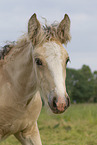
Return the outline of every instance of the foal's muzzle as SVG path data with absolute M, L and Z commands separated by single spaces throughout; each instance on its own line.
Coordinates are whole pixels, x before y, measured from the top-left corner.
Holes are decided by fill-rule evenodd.
M 59 114 L 64 112 L 70 105 L 70 100 L 68 95 L 65 99 L 65 97 L 58 97 L 54 96 L 54 98 L 52 95 L 51 99 L 49 99 L 48 103 L 50 107 L 53 112 L 54 113 Z

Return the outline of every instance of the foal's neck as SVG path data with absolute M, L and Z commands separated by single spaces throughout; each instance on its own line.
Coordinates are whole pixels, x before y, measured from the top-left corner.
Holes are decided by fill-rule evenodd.
M 26 100 L 32 97 L 33 97 L 37 90 L 37 86 L 35 78 L 36 78 L 35 76 L 35 72 L 33 68 L 33 65 L 32 52 L 30 44 L 29 45 L 27 48 L 26 46 L 18 53 L 14 56 L 13 60 L 14 61 L 10 60 L 7 65 L 6 63 L 6 68 L 5 66 L 8 76 L 8 77 L 11 83 L 13 88 L 16 93 L 16 96 L 22 99 Z

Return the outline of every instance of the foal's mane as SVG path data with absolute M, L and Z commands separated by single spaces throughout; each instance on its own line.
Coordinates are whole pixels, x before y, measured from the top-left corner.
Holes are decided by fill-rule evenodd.
M 9 55 L 10 57 L 14 55 L 18 52 L 20 52 L 20 50 L 21 50 L 25 47 L 23 46 L 27 46 L 28 42 L 27 41 L 27 37 L 26 36 L 24 37 L 25 36 L 21 37 L 17 42 L 9 42 L 4 46 L 0 49 L 0 65 L 1 67 L 4 63 L 5 61 L 5 57 L 6 59 Z

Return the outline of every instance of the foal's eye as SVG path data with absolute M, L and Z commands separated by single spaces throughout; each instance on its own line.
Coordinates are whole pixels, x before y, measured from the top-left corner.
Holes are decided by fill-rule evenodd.
M 36 58 L 35 61 L 37 65 L 42 65 L 42 61 L 38 58 Z
M 70 61 L 69 56 L 66 61 L 66 66 L 69 61 Z

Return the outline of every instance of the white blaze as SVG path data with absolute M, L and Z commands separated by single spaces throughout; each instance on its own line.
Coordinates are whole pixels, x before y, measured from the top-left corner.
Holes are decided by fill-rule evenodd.
M 48 42 L 44 44 L 44 46 L 46 49 L 46 61 L 53 77 L 54 78 L 55 86 L 56 86 L 55 90 L 58 95 L 62 95 L 62 97 L 65 93 L 64 83 L 63 74 L 62 62 L 62 58 L 61 55 L 62 57 L 60 45 L 56 44 L 58 43 L 52 42 Z

